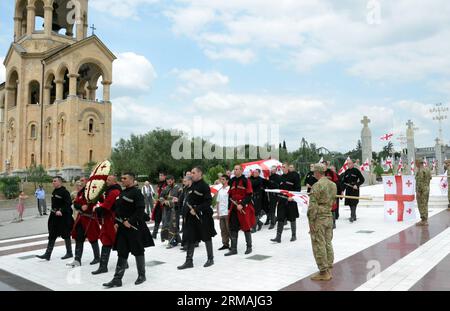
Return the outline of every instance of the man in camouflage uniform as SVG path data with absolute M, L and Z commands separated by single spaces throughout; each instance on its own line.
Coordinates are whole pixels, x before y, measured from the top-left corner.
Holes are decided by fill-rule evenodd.
M 445 163 L 445 168 L 447 172 L 447 182 L 448 198 L 449 203 L 448 204 L 448 211 L 450 211 L 450 160 L 446 160 Z
M 337 191 L 336 184 L 324 176 L 325 170 L 325 166 L 317 163 L 314 167 L 314 177 L 318 180 L 311 189 L 309 206 L 307 214 L 309 222 L 311 240 L 312 244 L 313 252 L 316 262 L 320 271 L 310 278 L 311 280 L 318 281 L 328 281 L 332 279 L 331 270 L 333 266 L 334 258 L 334 254 L 332 245 L 333 231 L 333 225 L 332 206 L 335 199 Z
M 430 169 L 424 166 L 423 160 L 416 160 L 416 195 L 418 207 L 420 213 L 421 221 L 415 224 L 418 226 L 428 226 L 428 205 L 430 189 L 430 182 L 432 178 Z

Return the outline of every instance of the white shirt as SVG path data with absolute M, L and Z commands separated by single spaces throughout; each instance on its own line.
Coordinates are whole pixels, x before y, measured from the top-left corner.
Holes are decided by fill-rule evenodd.
M 218 215 L 221 216 L 227 216 L 228 214 L 228 199 L 229 197 L 228 192 L 230 188 L 228 185 L 226 188 L 222 187 L 218 192 L 217 197 L 218 211 Z

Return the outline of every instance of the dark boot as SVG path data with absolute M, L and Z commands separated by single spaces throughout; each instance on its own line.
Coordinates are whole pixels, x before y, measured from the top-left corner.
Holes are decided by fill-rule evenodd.
M 263 226 L 263 222 L 259 219 L 258 218 L 257 225 L 257 231 L 260 231 L 261 230 Z
M 277 233 L 275 238 L 270 240 L 273 242 L 281 243 L 281 238 L 284 226 L 284 223 L 280 221 L 278 221 L 277 229 Z
M 46 251 L 43 255 L 36 255 L 36 257 L 40 259 L 44 259 L 48 261 L 49 261 L 55 244 L 55 240 L 49 240 L 48 243 Z
M 107 288 L 117 287 L 121 287 L 122 285 L 122 279 L 125 272 L 125 267 L 127 264 L 127 259 L 119 257 L 118 260 L 115 272 L 113 279 L 109 282 L 108 283 L 104 283 L 103 286 Z
M 356 220 L 356 207 L 354 206 L 350 206 L 351 214 L 350 218 L 350 222 L 352 222 Z
M 231 233 L 230 231 L 231 246 L 230 251 L 225 254 L 223 255 L 225 256 L 229 256 L 238 254 L 237 253 L 237 248 L 238 232 L 236 232 L 232 231 Z
M 100 264 L 99 268 L 95 271 L 92 272 L 93 275 L 102 274 L 102 273 L 106 273 L 108 272 L 108 268 L 107 268 L 109 260 L 110 254 L 112 248 L 109 246 L 102 246 L 101 254 L 100 259 Z
M 213 257 L 214 259 L 213 252 L 213 247 L 212 240 L 209 241 L 206 241 L 205 244 L 207 252 L 207 261 L 204 265 L 205 268 L 213 265 L 214 263 Z
M 83 252 L 84 242 L 82 241 L 76 241 L 75 248 L 75 257 L 73 262 L 66 265 L 73 267 L 77 267 L 81 266 L 81 260 Z
M 180 266 L 177 267 L 177 269 L 182 270 L 190 268 L 193 268 L 193 256 L 195 248 L 195 244 L 189 243 L 187 246 L 187 251 L 186 260 L 184 264 Z
M 291 239 L 290 241 L 292 242 L 297 240 L 296 235 L 296 222 L 295 220 L 291 222 L 291 230 L 292 234 Z
M 153 239 L 157 239 L 157 234 L 159 229 L 159 225 L 161 224 L 155 222 L 155 223 L 152 235 Z
M 71 240 L 70 238 L 66 239 L 65 238 L 66 253 L 61 259 L 63 260 L 74 257 L 73 256 L 72 249 L 72 245 Z
M 247 255 L 251 253 L 252 251 L 252 241 L 251 232 L 247 231 L 246 233 L 245 231 L 246 248 L 247 246 L 245 253 Z
M 143 283 L 146 281 L 145 270 L 145 256 L 143 255 L 141 256 L 136 256 L 136 262 L 138 274 L 138 277 L 136 281 L 135 280 L 135 285 L 138 285 Z
M 100 261 L 100 253 L 98 241 L 94 241 L 96 242 L 91 242 L 91 244 L 94 256 L 94 259 L 91 263 L 90 261 L 90 265 L 94 265 L 99 263 Z

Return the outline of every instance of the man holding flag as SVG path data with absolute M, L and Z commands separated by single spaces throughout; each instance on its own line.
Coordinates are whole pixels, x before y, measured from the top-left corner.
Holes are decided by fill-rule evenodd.
M 416 224 L 418 226 L 428 226 L 428 204 L 430 189 L 430 182 L 432 178 L 430 169 L 424 166 L 422 161 L 418 160 L 416 162 L 416 192 L 418 208 L 420 213 L 421 221 Z

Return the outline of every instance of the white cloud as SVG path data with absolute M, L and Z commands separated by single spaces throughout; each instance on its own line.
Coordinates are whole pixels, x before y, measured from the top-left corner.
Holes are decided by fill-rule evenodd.
M 132 90 L 147 91 L 150 89 L 152 82 L 156 79 L 157 75 L 152 63 L 144 56 L 136 54 L 132 52 L 117 53 L 117 59 L 113 65 L 113 72 L 114 86 Z
M 4 60 L 4 57 L 0 57 L 0 83 L 5 82 L 6 76 L 6 70 L 3 64 Z
M 102 12 L 106 12 L 115 17 L 122 18 L 128 18 L 139 19 L 139 9 L 145 5 L 157 3 L 160 0 L 125 0 L 127 1 L 119 0 L 95 0 L 90 2 L 90 6 L 97 10 Z
M 229 82 L 229 78 L 219 72 L 215 71 L 210 71 L 204 72 L 198 69 L 192 69 L 185 70 L 175 69 L 171 72 L 178 77 L 177 78 L 182 85 L 182 86 L 178 88 L 179 93 L 186 94 L 190 94 L 194 92 L 207 91 L 219 88 L 226 86 Z
M 380 23 L 373 25 L 367 21 L 371 11 L 366 7 L 367 2 L 354 0 L 342 1 L 320 0 L 316 1 L 298 0 L 265 1 L 261 0 L 178 0 L 178 6 L 170 9 L 169 17 L 173 24 L 173 29 L 197 42 L 207 56 L 213 59 L 230 59 L 243 63 L 255 61 L 259 54 L 274 50 L 279 52 L 278 60 L 302 72 L 306 71 L 319 64 L 329 61 L 337 61 L 345 64 L 350 74 L 370 79 L 400 79 L 404 80 L 421 79 L 429 75 L 450 75 L 450 60 L 448 56 L 450 52 L 450 7 L 446 0 L 413 0 L 379 1 L 381 10 Z M 196 20 L 195 16 L 203 16 Z
M 248 64 L 255 61 L 256 57 L 256 56 L 252 50 L 248 49 L 241 49 L 227 48 L 225 49 L 220 51 L 216 51 L 208 49 L 205 50 L 205 55 L 209 57 L 210 59 L 217 60 L 223 59 L 228 60 L 233 60 L 238 62 L 242 64 Z

